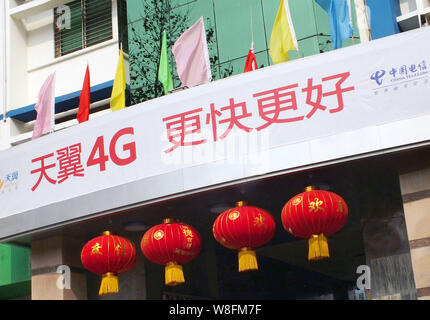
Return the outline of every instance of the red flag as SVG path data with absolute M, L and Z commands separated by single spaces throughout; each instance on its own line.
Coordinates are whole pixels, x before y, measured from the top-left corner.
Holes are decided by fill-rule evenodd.
M 89 66 L 87 66 L 84 82 L 82 90 L 80 96 L 80 101 L 78 110 L 77 117 L 79 123 L 87 121 L 89 119 L 90 99 L 90 79 Z
M 258 69 L 258 68 L 254 52 L 254 45 L 252 42 L 246 61 L 245 65 L 244 72 L 247 72 L 252 71 Z

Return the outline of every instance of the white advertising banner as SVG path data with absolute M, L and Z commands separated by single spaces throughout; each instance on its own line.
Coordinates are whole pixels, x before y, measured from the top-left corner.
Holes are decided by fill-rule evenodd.
M 346 146 L 336 145 L 336 136 L 395 122 L 430 115 L 430 28 L 424 28 L 378 40 L 265 68 L 175 93 L 127 108 L 54 133 L 9 149 L 0 153 L 0 230 L 7 227 L 1 224 L 1 219 L 63 201 L 146 178 L 208 164 L 218 164 L 220 173 L 236 166 L 254 168 L 257 173 L 271 172 L 271 156 L 285 160 L 285 169 L 296 166 L 302 154 L 292 147 L 304 142 L 311 142 L 321 150 L 333 148 L 333 145 L 319 145 L 322 137 L 333 137 L 332 144 L 339 148 Z M 354 153 L 367 152 L 367 145 L 354 146 Z M 321 160 L 312 155 L 306 164 Z M 194 179 L 204 179 L 204 171 L 201 176 Z

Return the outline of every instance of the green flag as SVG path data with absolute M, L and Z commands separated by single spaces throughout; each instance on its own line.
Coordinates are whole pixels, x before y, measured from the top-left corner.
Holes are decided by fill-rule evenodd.
M 158 74 L 158 80 L 163 84 L 164 90 L 164 94 L 168 94 L 169 90 L 173 90 L 173 82 L 168 59 L 167 46 L 167 40 L 166 33 L 165 31 L 163 32 L 162 45 L 160 59 Z

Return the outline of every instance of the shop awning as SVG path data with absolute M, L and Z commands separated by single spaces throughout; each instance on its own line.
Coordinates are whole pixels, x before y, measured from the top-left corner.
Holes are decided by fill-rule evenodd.
M 56 114 L 71 110 L 78 107 L 79 103 L 79 97 L 81 92 L 80 90 L 62 96 L 56 97 L 55 102 L 55 112 Z M 12 110 L 7 112 L 6 116 L 15 119 L 19 120 L 23 122 L 29 122 L 36 119 L 36 112 L 34 108 L 36 104 L 32 104 L 27 106 Z M 110 97 L 112 92 L 113 80 L 111 80 L 91 87 L 91 103 L 93 103 Z M 128 85 L 126 90 L 130 90 L 129 89 Z M 0 119 L 2 119 L 1 115 Z

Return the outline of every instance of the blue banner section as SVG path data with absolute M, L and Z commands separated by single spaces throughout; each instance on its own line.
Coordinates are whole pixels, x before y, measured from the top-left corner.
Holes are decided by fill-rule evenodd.
M 342 41 L 352 36 L 353 30 L 350 21 L 349 9 L 348 5 L 347 0 L 316 0 L 317 3 L 326 11 L 330 18 L 330 32 L 332 36 L 332 41 L 333 49 L 337 49 L 342 47 Z
M 396 20 L 397 17 L 400 16 L 400 6 L 398 0 L 367 0 L 366 3 L 369 8 L 372 38 L 376 39 L 384 37 L 395 34 L 400 32 L 398 24 Z

